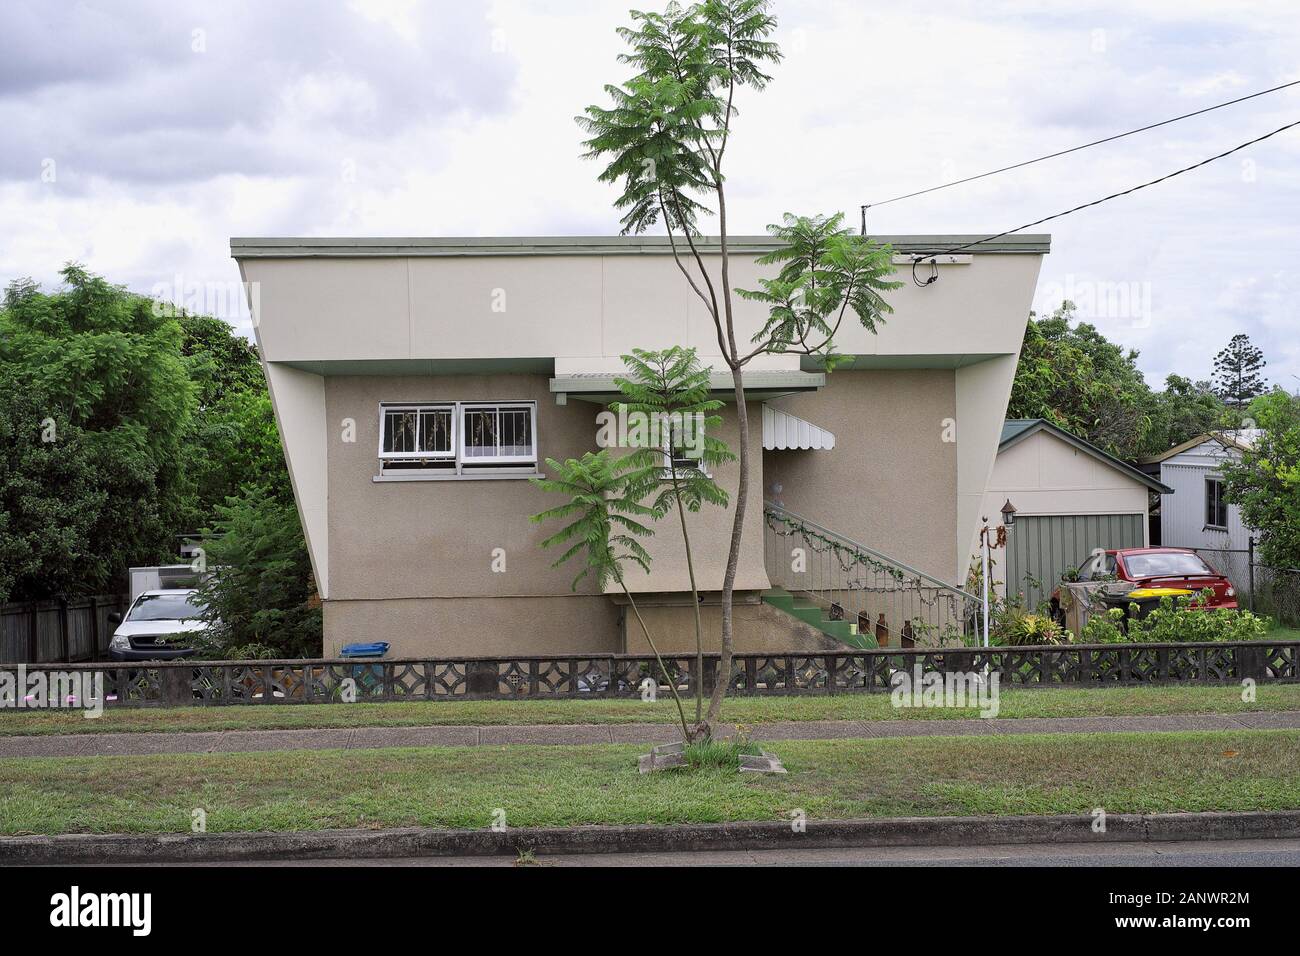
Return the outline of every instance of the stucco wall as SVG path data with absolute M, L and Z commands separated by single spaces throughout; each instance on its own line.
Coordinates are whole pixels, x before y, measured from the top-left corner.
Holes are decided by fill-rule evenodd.
M 617 653 L 623 651 L 618 609 L 609 599 L 598 595 L 571 595 L 567 593 L 541 597 L 396 599 L 392 600 L 327 600 L 323 605 L 324 655 L 335 657 L 342 646 L 351 642 L 388 641 L 391 645 L 389 657 L 421 657 L 535 655 L 566 653 Z
M 546 375 L 463 376 L 326 377 L 329 479 L 330 598 L 338 600 L 431 597 L 511 597 L 568 593 L 578 566 L 549 567 L 557 555 L 542 551 L 541 542 L 558 528 L 529 522 L 529 516 L 560 502 L 523 480 L 409 481 L 377 482 L 380 402 L 536 400 L 540 456 L 566 459 L 595 449 L 595 405 L 575 403 L 558 407 L 549 393 Z M 341 440 L 344 420 L 356 422 L 356 442 Z M 494 549 L 504 551 L 505 572 L 493 571 Z M 593 583 L 583 581 L 578 593 L 597 593 Z
M 912 370 L 844 370 L 832 372 L 823 391 L 776 400 L 771 404 L 836 434 L 834 450 L 764 451 L 764 496 L 814 522 L 944 580 L 952 580 L 954 531 L 957 511 L 956 444 L 944 440 L 945 420 L 955 417 L 954 371 L 943 369 Z
M 697 586 L 700 591 L 719 591 L 722 587 L 733 522 L 735 497 L 739 479 L 739 426 L 734 402 L 716 411 L 723 423 L 716 434 L 737 456 L 738 460 L 713 467 L 711 473 L 716 483 L 729 494 L 729 504 L 725 507 L 706 505 L 697 513 L 687 515 Z M 752 468 L 745 523 L 735 586 L 737 590 L 763 590 L 770 586 L 764 567 L 763 542 L 763 467 L 761 403 L 749 402 L 748 407 L 749 445 Z M 653 559 L 651 572 L 648 576 L 633 566 L 629 570 L 627 582 L 631 592 L 689 592 L 690 584 L 679 518 L 675 510 L 657 523 L 655 536 L 641 541 Z
M 820 653 L 846 650 L 846 646 L 776 608 L 760 602 L 757 595 L 738 595 L 733 611 L 736 652 L 771 652 L 802 651 Z M 641 606 L 641 613 L 660 652 L 678 654 L 695 652 L 694 616 L 687 600 L 686 604 Z M 717 603 L 706 603 L 701 609 L 702 644 L 706 652 L 720 651 L 721 611 Z M 625 615 L 626 645 L 630 653 L 650 653 L 650 648 L 635 616 L 630 611 Z
M 1147 514 L 1149 493 L 1142 483 L 1047 432 L 1038 432 L 998 454 L 988 489 L 982 500 L 981 513 L 995 523 L 1000 521 L 1000 509 L 1009 498 L 1020 515 Z

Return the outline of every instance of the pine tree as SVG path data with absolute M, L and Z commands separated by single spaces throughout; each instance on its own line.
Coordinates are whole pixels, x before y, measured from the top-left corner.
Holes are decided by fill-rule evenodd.
M 1259 372 L 1266 364 L 1261 350 L 1251 344 L 1249 337 L 1245 333 L 1232 336 L 1229 345 L 1217 355 L 1214 361 L 1214 378 L 1215 392 L 1229 405 L 1240 411 L 1265 391 L 1264 381 Z

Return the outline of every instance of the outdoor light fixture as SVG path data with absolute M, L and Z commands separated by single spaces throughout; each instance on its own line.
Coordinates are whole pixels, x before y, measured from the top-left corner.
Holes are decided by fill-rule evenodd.
M 1010 528 L 1014 524 L 1016 509 L 1008 499 L 1001 510 L 1004 526 Z

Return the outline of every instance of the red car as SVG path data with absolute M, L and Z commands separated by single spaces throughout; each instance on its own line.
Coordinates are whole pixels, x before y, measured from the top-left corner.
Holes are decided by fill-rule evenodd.
M 1179 588 L 1199 592 L 1207 586 L 1214 591 L 1212 599 L 1202 607 L 1238 610 L 1238 604 L 1235 590 L 1231 582 L 1192 550 L 1179 548 L 1135 548 L 1097 552 L 1089 556 L 1080 565 L 1077 581 L 1112 579 L 1131 583 L 1136 588 Z M 1054 613 L 1059 607 L 1059 587 L 1051 594 L 1051 603 Z

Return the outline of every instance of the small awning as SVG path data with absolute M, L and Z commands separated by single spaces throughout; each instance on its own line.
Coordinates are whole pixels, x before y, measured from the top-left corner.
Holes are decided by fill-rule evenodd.
M 835 436 L 830 432 L 799 418 L 764 404 L 762 425 L 763 448 L 770 450 L 793 449 L 833 449 L 835 444 Z

